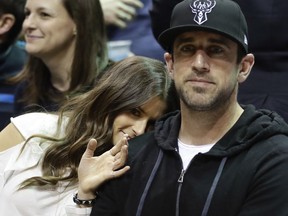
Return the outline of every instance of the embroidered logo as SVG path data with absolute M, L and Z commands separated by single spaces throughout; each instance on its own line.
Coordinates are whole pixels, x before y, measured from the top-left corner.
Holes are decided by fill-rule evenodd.
M 244 42 L 247 46 L 248 44 L 248 40 L 246 35 L 244 35 Z
M 191 10 L 192 8 L 192 13 L 195 13 L 194 21 L 198 24 L 200 25 L 207 21 L 208 20 L 207 15 L 207 13 L 210 13 L 215 5 L 216 5 L 216 1 L 214 0 L 195 0 L 197 1 L 192 1 L 194 2 L 190 4 Z

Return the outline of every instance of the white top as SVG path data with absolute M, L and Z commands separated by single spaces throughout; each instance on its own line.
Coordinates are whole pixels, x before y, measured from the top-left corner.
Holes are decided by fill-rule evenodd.
M 76 191 L 77 185 L 66 187 L 62 184 L 55 190 L 50 187 L 41 188 L 37 187 L 30 187 L 26 189 L 17 190 L 20 183 L 30 177 L 39 176 L 41 175 L 41 165 L 40 160 L 49 144 L 47 143 L 40 146 L 38 137 L 29 141 L 21 154 L 19 158 L 18 157 L 22 147 L 23 147 L 23 142 L 7 150 L 0 153 L 0 215 L 11 216 L 67 216 L 82 215 L 89 216 L 92 208 L 80 208 L 75 204 L 73 202 L 73 195 Z M 53 136 L 56 130 L 58 117 L 57 115 L 42 113 L 30 113 L 15 118 L 11 118 L 11 121 L 25 139 L 34 134 L 43 134 Z
M 209 151 L 213 146 L 215 144 L 197 145 L 186 144 L 180 141 L 180 139 L 178 139 L 178 143 L 179 153 L 181 157 L 183 164 L 183 169 L 186 170 L 190 162 L 194 157 L 195 156 L 199 153 L 205 153 Z

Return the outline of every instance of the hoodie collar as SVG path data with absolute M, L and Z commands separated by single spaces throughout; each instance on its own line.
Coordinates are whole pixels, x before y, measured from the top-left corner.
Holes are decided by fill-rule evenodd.
M 222 157 L 231 156 L 238 153 L 247 148 L 255 143 L 268 138 L 274 135 L 279 134 L 283 134 L 288 135 L 288 126 L 285 122 L 277 113 L 264 109 L 256 110 L 253 105 L 247 105 L 242 107 L 244 111 L 238 120 L 235 124 L 213 147 L 207 154 L 208 155 L 218 156 Z M 156 123 L 155 128 L 155 136 L 158 141 L 159 145 L 162 149 L 171 150 L 177 148 L 177 141 L 181 124 L 181 115 L 180 111 L 174 111 L 176 112 L 169 113 L 165 115 Z

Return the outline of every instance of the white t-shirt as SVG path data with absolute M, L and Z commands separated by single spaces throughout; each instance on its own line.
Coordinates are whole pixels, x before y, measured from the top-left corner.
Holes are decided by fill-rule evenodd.
M 181 157 L 183 164 L 183 169 L 186 170 L 190 162 L 194 157 L 196 155 L 199 153 L 205 153 L 207 152 L 213 147 L 214 143 L 213 144 L 199 145 L 195 145 L 185 144 L 179 139 L 178 138 L 178 143 L 179 153 Z
M 78 208 L 76 204 L 74 204 L 72 198 L 77 189 L 77 185 L 65 187 L 65 185 L 61 185 L 55 190 L 49 187 L 43 188 L 30 187 L 26 189 L 17 190 L 20 183 L 30 177 L 41 176 L 41 165 L 40 160 L 49 144 L 39 146 L 39 137 L 29 141 L 18 159 L 18 157 L 22 147 L 23 147 L 23 142 L 7 150 L 0 153 L 0 215 L 11 216 L 55 216 L 90 215 L 91 208 Z M 55 133 L 57 126 L 58 115 L 43 113 L 30 113 L 15 118 L 11 118 L 11 121 L 25 139 L 34 134 L 43 134 L 53 136 Z M 59 136 L 63 135 L 63 130 Z

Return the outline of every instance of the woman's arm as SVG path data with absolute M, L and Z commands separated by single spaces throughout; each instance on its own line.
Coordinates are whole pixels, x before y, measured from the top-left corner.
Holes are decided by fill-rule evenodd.
M 95 193 L 99 186 L 105 182 L 111 179 L 119 177 L 128 171 L 130 167 L 125 165 L 126 160 L 128 155 L 128 147 L 127 138 L 123 137 L 113 148 L 99 156 L 94 157 L 94 152 L 97 147 L 97 142 L 95 139 L 91 139 L 88 144 L 86 150 L 83 155 L 80 162 L 78 169 L 78 177 L 79 181 L 77 197 L 82 200 L 91 200 L 95 199 L 96 194 Z M 78 205 L 66 205 L 65 208 L 67 216 L 72 216 L 81 215 L 85 216 L 89 216 L 93 205 Z
M 4 151 L 26 140 L 24 138 L 21 134 L 11 122 L 10 124 L 3 129 L 0 133 L 0 152 L 3 151 Z

